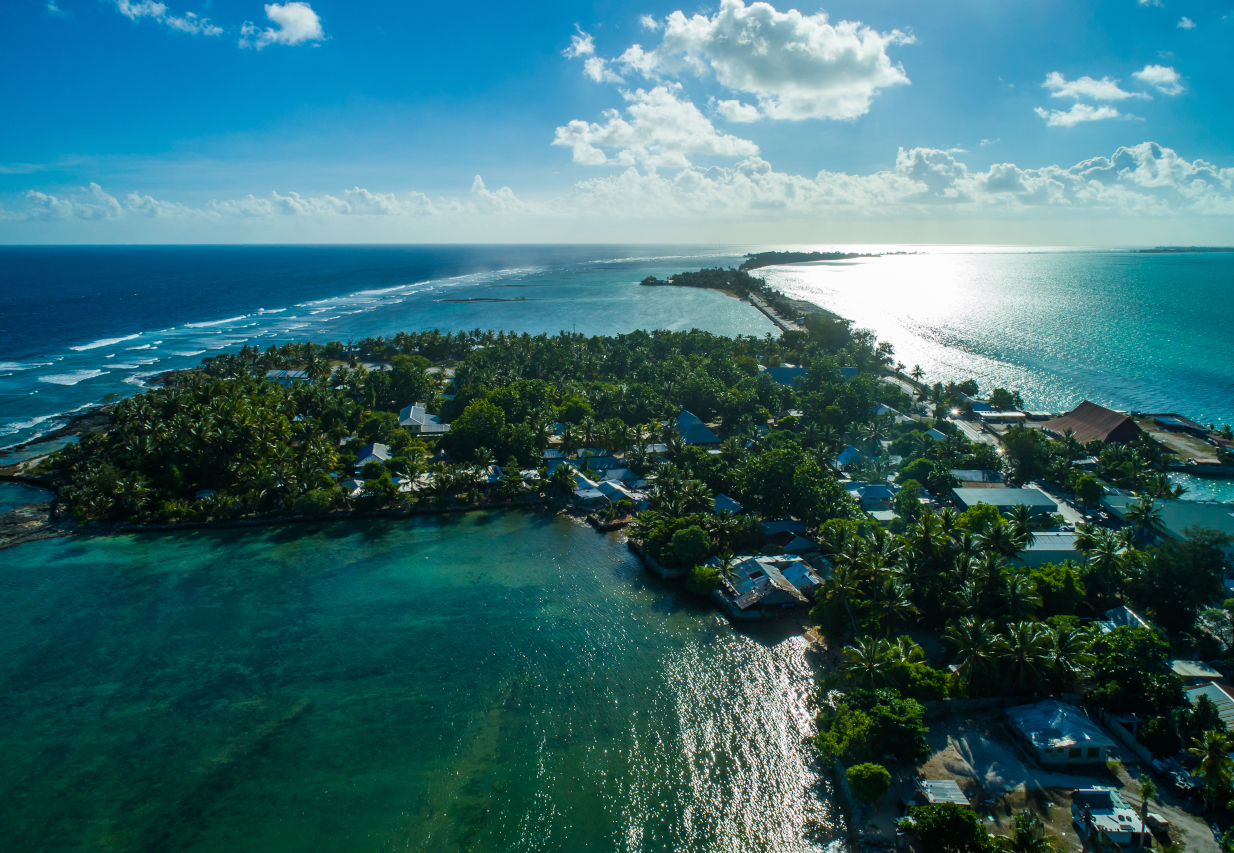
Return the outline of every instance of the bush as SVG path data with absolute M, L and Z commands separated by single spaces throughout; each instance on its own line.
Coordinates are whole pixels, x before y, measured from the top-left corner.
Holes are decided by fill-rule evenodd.
M 707 533 L 701 527 L 694 525 L 673 534 L 670 545 L 673 556 L 683 564 L 690 565 L 700 563 L 706 557 L 710 548 L 710 539 Z
M 890 785 L 891 776 L 888 770 L 881 765 L 873 763 L 862 763 L 846 769 L 846 776 L 849 787 L 854 797 L 865 802 L 874 802 L 887 791 Z
M 990 836 L 974 812 L 955 803 L 910 807 L 906 824 L 916 835 L 922 853 L 988 853 L 994 849 Z
M 721 580 L 718 570 L 714 566 L 697 565 L 690 570 L 685 583 L 686 589 L 697 595 L 704 596 L 720 586 Z
M 316 489 L 305 493 L 295 500 L 294 509 L 298 514 L 308 516 L 317 516 L 329 511 L 334 506 L 334 493 L 323 489 Z

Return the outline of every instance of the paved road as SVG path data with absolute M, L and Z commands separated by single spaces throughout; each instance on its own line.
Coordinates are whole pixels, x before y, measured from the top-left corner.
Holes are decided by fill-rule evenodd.
M 969 422 L 952 418 L 947 419 L 955 424 L 964 435 L 972 441 L 985 443 L 998 447 L 999 443 L 996 437 L 986 432 L 976 425 Z

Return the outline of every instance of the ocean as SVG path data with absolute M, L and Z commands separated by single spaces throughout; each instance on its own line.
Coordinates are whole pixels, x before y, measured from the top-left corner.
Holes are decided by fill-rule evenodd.
M 0 559 L 0 689 L 0 850 L 53 852 L 94 850 L 193 853 L 336 851 L 674 853 L 835 851 L 843 826 L 811 746 L 815 657 L 793 623 L 736 628 L 681 588 L 652 578 L 615 536 L 550 513 L 525 512 L 212 531 L 49 540 L 20 546 Z
M 0 448 L 29 440 L 64 424 L 70 414 L 111 394 L 132 394 L 157 372 L 193 364 L 206 355 L 251 344 L 263 347 L 292 340 L 337 340 L 431 328 L 610 334 L 639 329 L 704 329 L 720 334 L 776 334 L 776 328 L 750 306 L 711 291 L 639 287 L 639 279 L 709 266 L 738 266 L 746 252 L 774 248 L 904 253 L 844 262 L 767 268 L 759 272 L 786 292 L 834 311 L 892 343 L 900 362 L 921 365 L 932 382 L 976 378 L 985 391 L 997 386 L 1019 390 L 1030 408 L 1063 411 L 1086 398 L 1113 408 L 1178 412 L 1206 423 L 1234 423 L 1234 253 L 1141 254 L 1122 250 L 1028 250 L 1011 247 L 884 246 L 584 246 L 244 247 L 0 247 Z M 1229 483 L 1180 477 L 1191 498 L 1234 499 Z

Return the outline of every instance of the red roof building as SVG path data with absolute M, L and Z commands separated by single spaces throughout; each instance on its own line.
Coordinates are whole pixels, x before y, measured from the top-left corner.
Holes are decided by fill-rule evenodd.
M 1069 413 L 1041 424 L 1043 429 L 1061 438 L 1069 430 L 1073 431 L 1075 438 L 1084 445 L 1097 439 L 1105 443 L 1113 442 L 1124 443 L 1132 441 L 1142 433 L 1141 429 L 1129 416 L 1103 407 L 1086 400 Z

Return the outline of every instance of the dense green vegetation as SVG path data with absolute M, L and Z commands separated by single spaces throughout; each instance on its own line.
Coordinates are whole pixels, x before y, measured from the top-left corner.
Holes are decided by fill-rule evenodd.
M 1108 487 L 1132 488 L 1146 495 L 1172 494 L 1160 448 L 1151 442 L 1087 447 L 1019 426 L 1006 431 L 1001 449 L 968 440 L 949 419 L 928 414 L 970 408 L 975 382 L 925 385 L 917 368 L 912 397 L 883 376 L 900 371 L 890 347 L 832 314 L 811 313 L 800 330 L 779 336 L 725 338 L 702 332 L 638 332 L 614 337 L 435 331 L 320 345 L 305 343 L 213 356 L 159 388 L 114 404 L 110 431 L 86 436 L 45 462 L 42 471 L 62 483 L 61 501 L 76 520 L 151 523 L 394 508 L 403 509 L 569 497 L 590 463 L 548 465 L 543 451 L 623 454 L 622 464 L 647 480 L 646 505 L 628 529 L 658 563 L 685 574 L 687 590 L 706 596 L 733 571 L 733 555 L 772 552 L 762 519 L 802 520 L 831 567 L 810 616 L 841 652 L 837 674 L 820 687 L 817 747 L 847 765 L 920 760 L 926 751 L 923 704 L 947 697 L 1070 692 L 1087 679 L 1093 700 L 1110 711 L 1133 711 L 1147 719 L 1140 738 L 1158 754 L 1201 748 L 1226 728 L 1207 708 L 1191 709 L 1166 662 L 1173 657 L 1212 659 L 1220 654 L 1222 631 L 1234 641 L 1234 600 L 1219 608 L 1228 539 L 1212 531 L 1192 530 L 1183 541 L 1168 540 L 1151 501 L 1137 503 L 1122 530 L 1094 527 L 1078 531 L 1079 561 L 1029 568 L 1020 559 L 1025 548 L 1051 519 L 981 505 L 962 513 L 925 503 L 958 485 L 953 469 L 1000 471 L 1012 484 L 1044 478 L 1094 506 Z M 855 481 L 901 485 L 893 503 L 898 515 L 886 528 L 872 521 L 836 480 L 835 457 L 850 445 L 862 454 L 845 469 Z M 777 296 L 743 270 L 705 270 L 673 277 L 679 283 Z M 416 435 L 399 426 L 397 411 L 418 401 L 452 427 L 445 435 Z M 684 444 L 672 420 L 685 409 L 707 422 L 722 441 L 714 451 Z M 1158 626 L 1099 632 L 1092 621 L 1120 604 L 1133 607 Z M 303 368 L 310 379 L 286 388 L 265 379 L 266 370 Z M 389 447 L 389 458 L 356 469 L 358 448 L 375 442 Z M 1213 769 L 1210 799 L 1224 806 L 1234 795 L 1221 770 Z M 764 369 L 786 363 L 806 368 L 792 385 L 777 383 Z M 714 509 L 721 492 L 744 505 L 740 516 Z M 1018 405 L 1016 392 L 995 388 L 998 405 Z M 604 513 L 610 519 L 633 508 L 613 503 Z
M 745 271 L 774 265 L 822 261 L 848 260 L 865 257 L 880 257 L 876 254 L 870 254 L 835 252 L 817 252 L 769 251 L 758 253 L 751 253 L 738 269 Z

